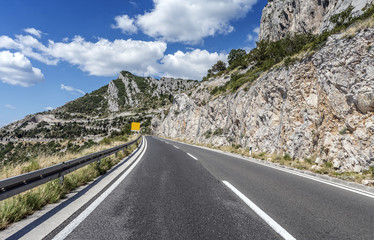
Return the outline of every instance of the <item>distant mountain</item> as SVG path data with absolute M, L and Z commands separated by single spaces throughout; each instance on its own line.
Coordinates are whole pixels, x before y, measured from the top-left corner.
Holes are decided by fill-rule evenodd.
M 47 141 L 61 139 L 75 139 L 79 138 L 94 139 L 99 139 L 112 134 L 118 134 L 124 131 L 129 131 L 129 124 L 133 121 L 138 121 L 142 123 L 143 132 L 150 132 L 150 122 L 154 114 L 162 115 L 164 111 L 168 111 L 175 95 L 194 88 L 198 83 L 197 81 L 168 78 L 162 78 L 159 80 L 149 77 L 141 77 L 133 75 L 130 72 L 122 71 L 117 79 L 111 81 L 109 84 L 51 111 L 30 115 L 21 120 L 8 125 L 0 129 L 0 141 L 5 142 L 23 140 L 28 140 Z

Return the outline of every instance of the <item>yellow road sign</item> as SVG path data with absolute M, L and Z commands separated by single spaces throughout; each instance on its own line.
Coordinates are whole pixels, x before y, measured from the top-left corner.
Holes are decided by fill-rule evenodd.
M 140 131 L 140 123 L 138 122 L 132 122 L 131 125 L 131 131 Z

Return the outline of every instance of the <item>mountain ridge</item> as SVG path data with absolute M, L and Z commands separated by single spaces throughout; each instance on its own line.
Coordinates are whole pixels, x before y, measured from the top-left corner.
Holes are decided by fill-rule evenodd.
M 25 118 L 0 128 L 0 141 L 5 142 L 23 140 L 31 140 L 44 141 L 60 139 L 85 137 L 89 139 L 101 139 L 115 132 L 119 132 L 131 121 L 144 121 L 143 126 L 148 133 L 149 131 L 149 112 L 160 114 L 165 111 L 165 106 L 170 105 L 173 99 L 173 95 L 193 88 L 198 82 L 194 80 L 187 80 L 168 78 L 162 78 L 159 80 L 149 77 L 138 77 L 126 71 L 122 71 L 117 79 L 112 80 L 106 85 L 81 97 L 67 103 L 53 110 L 26 116 Z M 66 134 L 58 133 L 69 129 L 75 129 L 76 133 Z

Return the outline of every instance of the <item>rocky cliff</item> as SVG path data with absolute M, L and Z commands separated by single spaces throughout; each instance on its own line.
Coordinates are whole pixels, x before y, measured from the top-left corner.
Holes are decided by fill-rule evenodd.
M 323 164 L 324 161 L 332 162 L 336 169 L 355 171 L 359 172 L 374 165 L 374 29 L 367 29 L 347 38 L 345 33 L 331 36 L 323 48 L 316 52 L 303 55 L 302 60 L 289 67 L 280 65 L 263 74 L 254 84 L 242 87 L 239 91 L 212 97 L 209 92 L 213 87 L 222 85 L 230 80 L 230 76 L 223 76 L 208 82 L 204 82 L 197 88 L 188 94 L 184 93 L 176 96 L 167 116 L 160 119 L 154 119 L 152 125 L 155 133 L 162 136 L 187 139 L 196 142 L 223 145 L 239 144 L 243 147 L 252 146 L 255 152 L 287 153 L 296 158 L 309 158 L 317 155 L 317 163 Z
M 160 80 L 149 77 L 139 77 L 123 70 L 119 75 L 118 79 L 111 81 L 108 87 L 107 94 L 105 98 L 108 103 L 108 110 L 112 113 L 118 112 L 124 109 L 130 110 L 135 108 L 148 107 L 156 108 L 155 102 L 156 104 L 160 99 L 189 90 L 197 85 L 197 81 L 169 78 L 161 78 Z
M 289 33 L 306 33 L 319 34 L 326 30 L 330 30 L 334 27 L 334 23 L 331 21 L 331 17 L 346 10 L 352 5 L 352 16 L 354 17 L 361 14 L 363 9 L 368 3 L 372 3 L 374 0 L 315 0 L 311 1 L 303 0 L 269 0 L 262 13 L 261 23 L 259 39 L 264 40 L 276 41 L 282 38 Z

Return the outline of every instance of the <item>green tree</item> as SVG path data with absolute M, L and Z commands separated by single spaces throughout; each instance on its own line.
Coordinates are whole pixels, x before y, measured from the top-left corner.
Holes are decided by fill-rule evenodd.
M 232 49 L 229 54 L 228 56 L 228 60 L 229 66 L 232 70 L 233 69 L 240 66 L 241 67 L 246 67 L 247 65 L 245 60 L 246 52 L 245 50 L 241 49 Z
M 215 73 L 220 72 L 226 70 L 226 63 L 222 62 L 224 61 L 219 60 L 218 62 L 217 60 L 217 63 L 213 65 L 211 71 Z M 208 72 L 209 74 L 209 71 Z

